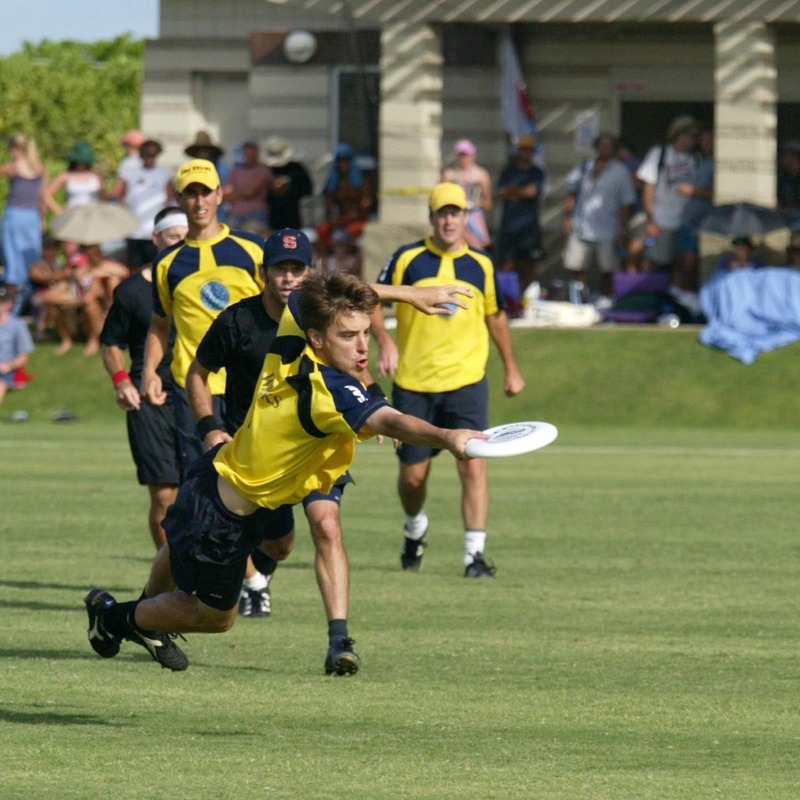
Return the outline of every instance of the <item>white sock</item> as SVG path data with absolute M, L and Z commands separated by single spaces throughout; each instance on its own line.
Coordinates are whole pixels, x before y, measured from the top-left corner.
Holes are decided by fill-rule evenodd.
M 465 530 L 465 543 L 464 566 L 470 565 L 474 560 L 475 554 L 483 554 L 487 535 L 486 531 Z
M 268 583 L 267 577 L 258 571 L 256 574 L 249 578 L 245 578 L 243 582 L 243 588 L 254 591 L 260 591 L 267 587 Z
M 407 538 L 417 541 L 421 539 L 427 530 L 429 524 L 429 520 L 426 512 L 423 508 L 415 515 L 406 515 L 405 534 Z

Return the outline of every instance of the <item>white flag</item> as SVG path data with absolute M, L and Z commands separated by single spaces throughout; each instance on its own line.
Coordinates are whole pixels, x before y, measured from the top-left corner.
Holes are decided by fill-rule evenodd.
M 502 68 L 501 106 L 504 130 L 513 144 L 520 136 L 528 135 L 535 137 L 534 162 L 545 174 L 544 194 L 548 194 L 549 186 L 548 174 L 542 146 L 526 85 L 510 32 L 507 28 L 503 36 L 501 57 Z

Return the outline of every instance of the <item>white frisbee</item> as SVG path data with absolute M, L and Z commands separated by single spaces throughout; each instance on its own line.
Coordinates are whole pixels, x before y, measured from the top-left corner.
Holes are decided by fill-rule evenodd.
M 468 456 L 475 458 L 498 457 L 517 455 L 533 451 L 547 446 L 557 438 L 558 432 L 557 428 L 550 423 L 539 421 L 531 421 L 503 424 L 483 431 L 490 437 L 486 440 L 476 439 L 470 439 L 467 443 L 465 451 Z

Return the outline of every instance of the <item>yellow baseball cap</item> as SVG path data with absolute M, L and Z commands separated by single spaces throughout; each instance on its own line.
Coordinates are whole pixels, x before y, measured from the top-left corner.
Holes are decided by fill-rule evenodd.
M 458 184 L 451 182 L 443 182 L 436 185 L 433 189 L 430 195 L 429 205 L 431 212 L 436 212 L 447 206 L 453 206 L 460 209 L 467 209 L 468 205 L 467 198 L 463 188 Z
M 176 172 L 175 185 L 177 192 L 182 193 L 191 183 L 198 183 L 212 190 L 217 190 L 220 186 L 220 180 L 216 169 L 213 163 L 204 159 L 193 159 L 180 165 Z

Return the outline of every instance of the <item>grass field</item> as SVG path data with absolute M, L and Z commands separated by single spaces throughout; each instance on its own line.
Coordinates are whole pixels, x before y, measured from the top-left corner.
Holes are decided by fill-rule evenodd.
M 354 679 L 324 678 L 325 622 L 313 576 L 311 543 L 300 518 L 297 550 L 275 577 L 273 618 L 240 622 L 225 636 L 192 635 L 184 647 L 193 665 L 184 673 L 166 673 L 131 645 L 110 662 L 95 657 L 86 641 L 82 597 L 91 585 L 104 585 L 126 600 L 141 591 L 151 553 L 145 525 L 145 493 L 134 481 L 122 420 L 98 363 L 72 354 L 56 362 L 42 347 L 30 367 L 37 377 L 27 390 L 8 397 L 2 413 L 27 408 L 27 424 L 0 423 L 0 473 L 6 505 L 0 524 L 3 681 L 0 685 L 0 798 L 232 800 L 242 798 L 496 798 L 500 800 L 604 800 L 797 799 L 800 782 L 800 715 L 797 707 L 799 619 L 796 514 L 800 442 L 795 410 L 798 376 L 791 347 L 744 366 L 696 344 L 692 331 L 514 332 L 530 391 L 524 400 L 494 399 L 494 422 L 517 418 L 551 419 L 562 431 L 558 441 L 543 452 L 491 463 L 493 509 L 489 553 L 500 568 L 494 582 L 469 582 L 460 577 L 461 539 L 455 471 L 446 455 L 435 466 L 428 507 L 433 527 L 422 573 L 409 575 L 399 570 L 400 514 L 394 493 L 395 463 L 388 446 L 361 445 L 342 513 L 352 568 L 351 630 L 364 666 Z M 48 414 L 66 406 L 79 416 L 75 423 L 52 423 Z

